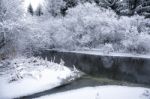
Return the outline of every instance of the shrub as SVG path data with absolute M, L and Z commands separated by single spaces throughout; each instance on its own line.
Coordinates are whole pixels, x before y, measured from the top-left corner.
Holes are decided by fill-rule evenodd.
M 144 54 L 149 52 L 149 46 L 147 46 L 150 38 L 150 31 L 149 33 L 150 28 L 149 19 L 143 19 L 145 18 L 140 16 L 124 17 L 125 16 L 120 17 L 113 11 L 109 9 L 105 9 L 97 6 L 96 4 L 92 3 L 84 3 L 72 8 L 68 9 L 68 10 L 65 17 L 48 17 L 48 19 L 47 20 L 47 16 L 41 16 L 42 20 L 38 20 L 38 25 L 35 20 L 32 20 L 31 15 L 28 20 L 22 21 L 16 21 L 18 22 L 8 20 L 4 22 L 3 23 L 2 27 L 6 36 L 5 35 L 6 44 L 2 51 L 0 52 L 5 52 L 5 53 L 9 52 L 31 54 L 35 51 L 38 51 L 42 49 L 55 48 L 70 50 L 75 50 L 87 48 L 90 49 L 99 49 L 106 52 L 120 52 L 137 53 Z

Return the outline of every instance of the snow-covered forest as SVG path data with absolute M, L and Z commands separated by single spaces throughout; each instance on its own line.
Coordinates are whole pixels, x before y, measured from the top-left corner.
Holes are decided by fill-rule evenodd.
M 65 81 L 70 81 L 70 77 L 74 79 L 80 77 L 82 73 L 74 67 L 73 69 L 64 66 L 63 60 L 58 64 L 44 60 L 40 58 L 33 58 L 35 53 L 39 53 L 43 50 L 49 49 L 53 49 L 69 51 L 76 51 L 95 50 L 102 53 L 120 53 L 138 55 L 145 55 L 150 56 L 150 0 L 0 0 L 0 80 L 3 79 L 1 75 L 9 79 L 9 83 L 12 81 L 17 81 L 18 79 L 22 79 L 27 76 L 31 76 L 35 79 L 40 79 L 35 77 L 38 74 L 33 74 L 33 72 L 40 72 L 37 76 L 46 74 L 43 71 L 49 72 L 48 69 L 53 73 L 51 74 L 48 73 L 46 77 L 49 75 L 54 75 L 64 81 L 57 81 L 55 87 L 61 84 Z M 2 85 L 4 90 L 0 90 L 0 98 L 9 98 L 14 98 L 20 96 L 28 94 L 31 92 L 35 93 L 36 87 L 39 91 L 43 91 L 38 85 L 33 88 L 34 89 L 26 92 L 21 92 L 21 95 L 15 93 L 9 94 L 11 96 L 5 97 L 8 90 L 13 90 L 15 84 L 12 85 L 11 89 L 8 88 L 5 82 L 0 83 L 0 88 Z M 148 92 L 148 96 L 140 99 L 149 99 L 150 97 L 149 90 Z M 48 83 L 38 82 L 42 87 Z M 60 77 L 62 70 L 64 70 L 64 76 Z M 56 71 L 61 73 L 57 75 L 53 72 L 55 72 Z M 18 84 L 17 82 L 18 86 L 25 85 L 24 83 Z M 106 98 L 92 98 L 95 99 L 108 99 Z M 36 65 L 36 69 L 31 69 Z M 26 87 L 19 87 L 20 89 Z M 50 69 L 55 66 L 51 71 Z M 60 67 L 61 64 L 64 67 Z M 36 82 L 28 80 L 30 82 Z M 9 74 L 10 78 L 7 77 Z M 46 78 L 41 78 L 42 80 Z M 133 99 L 132 97 L 129 99 Z
M 36 51 L 43 49 L 63 49 L 68 50 L 91 49 L 98 49 L 101 51 L 113 52 L 130 53 L 146 54 L 150 53 L 150 45 L 149 47 L 150 38 L 149 34 L 150 28 L 150 19 L 149 21 L 150 13 L 150 8 L 149 10 L 150 2 L 147 0 L 44 0 L 40 3 L 33 6 L 32 2 L 30 3 L 25 3 L 30 0 L 0 0 L 0 34 L 0 53 L 2 58 L 13 56 L 19 54 L 30 54 Z

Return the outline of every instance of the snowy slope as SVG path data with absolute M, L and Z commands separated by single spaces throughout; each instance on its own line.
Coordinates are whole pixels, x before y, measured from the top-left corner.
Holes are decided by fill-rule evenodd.
M 37 99 L 150 99 L 150 89 L 137 87 L 133 87 L 117 86 L 101 86 L 97 87 L 90 87 L 74 90 L 61 93 L 51 95 L 47 96 L 44 96 Z
M 37 58 L 29 58 L 19 57 L 19 58 L 8 61 L 7 59 L 7 63 L 5 62 L 1 62 L 1 68 L 0 66 L 1 70 L 2 64 L 5 65 L 10 65 L 5 67 L 9 67 L 9 69 L 3 70 L 0 76 L 0 99 L 6 99 L 18 97 L 27 95 L 39 92 L 46 90 L 51 89 L 55 87 L 69 82 L 80 76 L 78 71 L 74 69 L 75 70 L 72 70 L 66 67 L 62 64 L 58 64 L 41 59 Z

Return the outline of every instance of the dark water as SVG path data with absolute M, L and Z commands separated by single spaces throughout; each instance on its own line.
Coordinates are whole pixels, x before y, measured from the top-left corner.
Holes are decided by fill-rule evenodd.
M 64 60 L 65 64 L 65 66 L 71 67 L 76 66 L 76 68 L 86 73 L 95 77 L 96 76 L 102 76 L 108 78 L 117 80 L 133 82 L 133 83 L 148 84 L 150 85 L 150 58 L 136 57 L 118 56 L 100 55 L 93 55 L 85 53 L 66 52 L 55 50 L 45 50 L 35 56 L 39 56 L 43 58 L 47 58 L 48 60 L 52 60 L 57 63 L 60 63 L 61 60 Z
M 65 64 L 65 66 L 71 67 L 76 66 L 76 68 L 88 74 L 68 84 L 63 85 L 50 90 L 48 90 L 34 94 L 31 95 L 18 98 L 19 99 L 29 99 L 36 98 L 42 96 L 71 90 L 86 87 L 90 87 L 108 85 L 119 85 L 124 86 L 141 87 L 145 87 L 150 88 L 150 59 L 146 58 L 133 57 L 113 56 L 112 56 L 92 55 L 80 53 L 64 52 L 52 50 L 45 50 L 47 51 L 43 51 L 39 54 L 34 55 L 37 56 L 39 56 L 43 58 L 47 58 L 50 62 L 52 60 L 57 63 L 60 63 L 61 60 L 64 60 Z

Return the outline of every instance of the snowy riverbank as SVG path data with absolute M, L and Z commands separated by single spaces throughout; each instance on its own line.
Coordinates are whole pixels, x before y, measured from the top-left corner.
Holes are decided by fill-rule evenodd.
M 49 61 L 38 58 L 33 58 L 35 57 L 30 58 L 21 57 L 11 60 L 6 60 L 1 62 L 0 67 L 1 69 L 0 74 L 1 72 L 0 79 L 0 99 L 6 99 L 18 97 L 28 95 L 46 90 L 51 89 L 58 86 L 68 83 L 76 78 L 80 77 L 80 75 L 79 71 L 74 68 L 73 70 L 72 70 L 68 68 L 63 65 L 63 61 L 59 64 L 54 63 Z
M 150 89 L 147 88 L 135 87 L 118 86 L 117 86 L 101 86 L 97 87 L 88 87 L 75 90 L 60 93 L 44 96 L 37 99 L 150 99 Z

